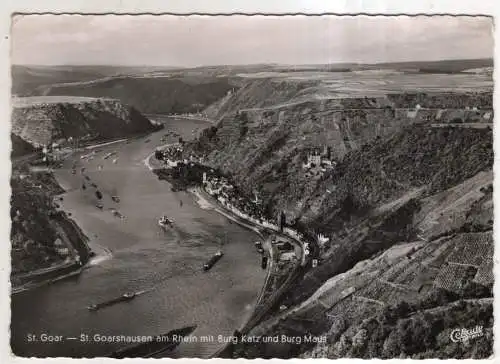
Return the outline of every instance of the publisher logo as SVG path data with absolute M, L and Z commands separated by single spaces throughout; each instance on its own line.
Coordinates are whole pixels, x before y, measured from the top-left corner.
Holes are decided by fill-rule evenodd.
M 458 342 L 467 342 L 468 340 L 480 337 L 484 335 L 483 326 L 477 326 L 475 327 L 470 329 L 464 328 L 457 328 L 451 331 L 450 338 L 453 342 L 457 343 Z

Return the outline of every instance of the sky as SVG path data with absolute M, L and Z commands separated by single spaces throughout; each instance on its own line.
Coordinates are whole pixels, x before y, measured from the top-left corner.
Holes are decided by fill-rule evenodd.
M 402 61 L 487 58 L 493 58 L 493 19 L 485 17 L 453 17 L 449 16 L 415 17 L 325 16 L 319 17 L 297 16 L 282 17 L 210 16 L 177 16 L 165 15 L 157 16 L 101 15 L 23 15 L 12 18 L 11 49 L 12 64 L 51 65 L 87 65 L 168 66 L 189 67 L 207 65 L 230 65 L 268 63 L 291 64 L 318 64 L 348 62 L 372 63 Z

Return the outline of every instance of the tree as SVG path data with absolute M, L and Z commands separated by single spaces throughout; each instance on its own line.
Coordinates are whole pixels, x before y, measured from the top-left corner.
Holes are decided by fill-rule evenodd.
M 156 150 L 155 153 L 155 158 L 158 160 L 162 160 L 163 158 L 163 154 L 160 150 Z

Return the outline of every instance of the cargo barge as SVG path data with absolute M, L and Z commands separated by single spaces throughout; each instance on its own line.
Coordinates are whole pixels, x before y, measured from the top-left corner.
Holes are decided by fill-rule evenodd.
M 131 300 L 135 298 L 137 294 L 133 292 L 131 293 L 126 293 L 116 298 L 110 300 L 95 304 L 92 304 L 87 307 L 89 311 L 96 311 L 102 308 L 106 307 L 122 302 L 126 302 Z
M 223 252 L 221 251 L 216 252 L 209 261 L 203 265 L 203 270 L 206 271 L 210 270 L 222 257 L 223 256 Z
M 179 329 L 176 329 L 162 335 L 151 337 L 151 340 L 135 345 L 126 347 L 113 352 L 108 356 L 119 359 L 124 358 L 130 358 L 139 357 L 146 358 L 163 353 L 166 351 L 174 349 L 181 343 L 183 338 L 191 334 L 195 330 L 197 326 L 190 326 Z

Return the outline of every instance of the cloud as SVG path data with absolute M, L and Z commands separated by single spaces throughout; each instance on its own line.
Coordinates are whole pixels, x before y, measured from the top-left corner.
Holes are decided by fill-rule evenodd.
M 488 18 L 456 17 L 405 17 L 330 16 L 318 17 L 221 17 L 199 16 L 186 17 L 170 16 L 129 16 L 29 15 L 18 19 L 14 18 L 12 59 L 14 63 L 37 64 L 103 64 L 191 66 L 209 64 L 244 64 L 268 62 L 293 64 L 338 62 L 349 61 L 369 62 L 493 57 L 492 19 Z

